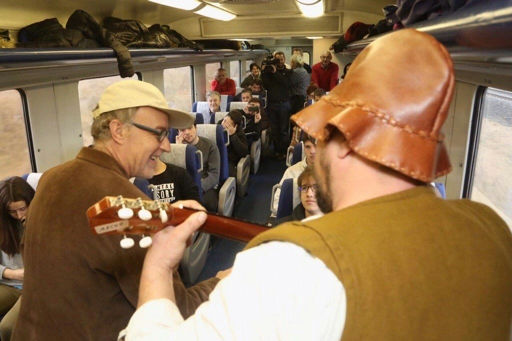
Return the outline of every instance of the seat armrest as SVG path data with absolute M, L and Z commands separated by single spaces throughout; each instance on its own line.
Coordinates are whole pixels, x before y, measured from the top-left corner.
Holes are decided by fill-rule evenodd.
M 233 211 L 236 194 L 236 181 L 234 177 L 228 177 L 222 186 L 219 191 L 218 213 L 225 216 L 231 216 Z
M 237 193 L 237 197 L 242 197 L 246 194 L 249 182 L 250 168 L 250 155 L 248 155 L 239 160 L 236 171 L 237 171 L 236 177 Z
M 273 186 L 272 191 L 271 197 L 270 208 L 272 214 L 275 215 L 277 214 L 277 210 L 274 209 L 274 202 L 275 194 L 278 189 L 281 189 L 281 184 L 277 184 Z
M 256 174 L 258 171 L 260 163 L 261 157 L 261 153 L 262 145 L 261 138 L 253 142 L 250 148 L 250 166 L 252 174 Z
M 287 150 L 286 157 L 286 166 L 289 167 L 291 166 L 292 158 L 293 158 L 294 146 L 289 146 Z

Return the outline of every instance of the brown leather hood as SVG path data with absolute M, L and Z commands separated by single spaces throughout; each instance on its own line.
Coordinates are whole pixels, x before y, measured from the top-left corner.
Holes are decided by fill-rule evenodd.
M 444 136 L 440 131 L 446 118 L 454 87 L 453 65 L 447 50 L 433 36 L 410 29 L 403 29 L 380 38 L 366 47 L 353 63 L 344 81 L 318 102 L 296 114 L 291 119 L 306 132 L 316 138 L 324 141 L 329 139 L 331 133 L 336 129 L 343 133 L 351 148 L 361 156 L 394 169 L 412 178 L 427 182 L 452 171 L 444 141 Z

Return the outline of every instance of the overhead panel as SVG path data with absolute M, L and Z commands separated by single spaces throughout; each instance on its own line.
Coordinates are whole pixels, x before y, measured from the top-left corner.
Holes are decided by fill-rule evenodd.
M 308 36 L 319 35 L 342 34 L 342 13 L 333 15 L 325 15 L 319 18 L 309 18 L 294 16 L 268 17 L 257 17 L 239 18 L 229 21 L 223 21 L 201 18 L 200 21 L 202 38 L 250 38 L 284 36 Z

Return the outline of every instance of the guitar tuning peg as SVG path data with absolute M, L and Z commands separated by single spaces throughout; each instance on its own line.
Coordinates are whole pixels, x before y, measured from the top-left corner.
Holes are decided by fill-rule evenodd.
M 152 217 L 152 213 L 148 210 L 142 206 L 140 210 L 138 212 L 138 216 L 141 220 L 146 221 L 150 220 Z
M 146 236 L 142 235 L 143 237 L 139 242 L 139 246 L 142 248 L 147 248 L 152 245 L 152 238 L 150 236 Z
M 160 208 L 160 216 L 162 223 L 166 223 L 168 221 L 168 217 L 167 213 L 164 209 Z
M 130 208 L 122 207 L 118 212 L 118 216 L 122 219 L 130 219 L 133 217 L 134 213 L 132 209 Z
M 134 246 L 134 240 L 131 238 L 126 237 L 126 235 L 125 234 L 123 238 L 120 242 L 120 246 L 124 249 L 128 249 Z

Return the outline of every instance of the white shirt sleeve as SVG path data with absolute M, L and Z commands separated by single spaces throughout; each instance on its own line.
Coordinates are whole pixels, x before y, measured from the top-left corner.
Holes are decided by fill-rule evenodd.
M 210 296 L 210 300 L 199 307 L 194 315 L 184 321 L 174 303 L 168 300 L 157 300 L 148 302 L 138 309 L 131 319 L 127 328 L 121 332 L 120 337 L 126 335 L 126 340 L 318 340 L 340 340 L 344 325 L 346 312 L 346 297 L 343 285 L 321 260 L 313 257 L 302 248 L 292 243 L 275 241 L 266 243 L 238 254 L 231 274 L 220 282 Z

